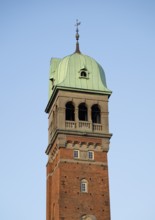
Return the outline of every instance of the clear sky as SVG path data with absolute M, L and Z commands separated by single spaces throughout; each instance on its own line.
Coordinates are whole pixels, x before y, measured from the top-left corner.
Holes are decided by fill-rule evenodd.
M 49 64 L 51 57 L 63 57 L 74 52 L 75 48 L 75 22 L 77 18 L 81 21 L 80 32 L 80 46 L 81 52 L 90 56 L 97 60 L 105 70 L 108 87 L 113 93 L 109 101 L 110 130 L 113 134 L 108 155 L 109 165 L 111 213 L 112 220 L 133 220 L 137 219 L 144 220 L 155 220 L 155 158 L 155 94 L 154 90 L 155 78 L 155 0 L 81 0 L 77 1 L 71 0 L 0 0 L 0 99 L 1 103 L 0 114 L 1 147 L 0 172 L 0 219 L 10 220 L 45 220 L 46 184 L 46 165 L 47 157 L 44 152 L 47 146 L 47 116 L 44 111 L 48 100 L 48 86 Z

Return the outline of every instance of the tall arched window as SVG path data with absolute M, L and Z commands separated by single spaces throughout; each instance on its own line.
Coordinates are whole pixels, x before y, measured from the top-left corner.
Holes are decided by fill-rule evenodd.
M 80 186 L 81 192 L 86 193 L 88 192 L 88 181 L 86 179 L 82 179 L 81 181 L 81 185 Z
M 79 115 L 79 120 L 83 121 L 87 121 L 88 119 L 87 108 L 85 104 L 86 103 L 81 103 L 79 106 L 78 117 Z
M 96 104 L 92 106 L 92 121 L 93 123 L 97 123 L 100 124 L 101 122 L 100 108 L 98 108 L 100 107 Z
M 67 102 L 66 105 L 66 120 L 73 121 L 75 120 L 74 106 L 72 102 Z
M 82 215 L 81 220 L 96 220 L 96 217 L 93 215 Z

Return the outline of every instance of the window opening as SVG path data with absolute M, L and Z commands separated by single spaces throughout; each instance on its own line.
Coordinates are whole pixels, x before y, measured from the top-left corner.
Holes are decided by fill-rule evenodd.
M 100 124 L 101 122 L 100 110 L 97 104 L 96 104 L 92 106 L 92 121 L 93 123 L 97 123 Z
M 50 80 L 51 82 L 51 86 L 53 90 L 54 87 L 54 80 L 55 82 L 54 78 L 51 78 Z
M 86 68 L 84 68 L 80 70 L 79 72 L 80 74 L 79 73 L 80 78 L 88 78 L 88 74 L 89 74 Z
M 88 151 L 88 159 L 93 160 L 94 158 L 94 152 L 92 151 Z
M 81 218 L 81 220 L 85 220 L 87 216 L 85 215 L 84 214 Z
M 87 107 L 86 107 L 85 103 L 81 103 L 79 106 L 79 113 L 78 111 L 79 120 L 83 121 L 87 121 L 88 119 L 87 111 Z
M 81 72 L 81 77 L 87 77 L 87 73 L 84 71 Z
M 72 102 L 68 102 L 66 105 L 66 120 L 73 121 L 75 120 L 75 116 L 74 105 L 73 106 Z
M 80 185 L 81 189 L 81 192 L 85 193 L 88 192 L 88 181 L 86 179 L 82 179 L 81 182 L 81 187 Z
M 74 150 L 73 156 L 75 157 L 73 158 L 79 158 L 79 150 Z
M 81 220 L 96 220 L 96 217 L 93 215 L 88 215 L 84 214 L 86 215 L 82 215 Z

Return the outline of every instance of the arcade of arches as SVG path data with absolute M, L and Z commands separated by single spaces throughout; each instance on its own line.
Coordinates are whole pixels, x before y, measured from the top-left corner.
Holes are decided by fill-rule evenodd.
M 66 95 L 65 97 L 60 95 L 59 97 L 59 101 L 56 101 L 53 106 L 49 115 L 49 140 L 52 138 L 56 130 L 57 129 L 61 128 L 61 129 L 81 131 L 86 131 L 96 133 L 108 132 L 108 98 L 107 96 L 103 96 L 97 95 L 96 96 L 92 98 L 92 96 L 88 94 L 87 94 L 84 99 L 81 94 L 77 96 L 77 94 L 75 93 L 67 93 L 66 91 Z M 69 94 L 68 96 L 67 98 L 67 94 Z M 73 97 L 68 97 L 71 96 Z
M 99 108 L 98 104 L 94 104 L 91 108 L 91 117 L 92 123 L 96 123 L 100 124 L 101 122 L 100 108 Z M 88 112 L 87 107 L 85 103 L 81 103 L 80 105 L 79 103 L 78 110 L 78 119 L 81 121 L 88 121 Z M 66 120 L 69 121 L 74 121 L 75 119 L 75 108 L 72 102 L 67 102 L 66 105 Z

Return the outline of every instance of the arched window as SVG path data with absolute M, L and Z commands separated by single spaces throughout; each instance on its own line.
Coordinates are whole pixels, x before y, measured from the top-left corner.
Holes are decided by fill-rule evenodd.
M 81 192 L 86 193 L 88 192 L 88 181 L 86 179 L 82 179 L 81 181 L 81 185 L 80 186 Z
M 82 215 L 81 220 L 96 220 L 96 217 L 93 215 Z
M 97 123 L 100 124 L 101 122 L 100 108 L 99 108 L 97 104 L 96 104 L 92 106 L 92 121 L 93 123 Z
M 75 120 L 74 106 L 72 102 L 68 102 L 67 104 L 66 102 L 66 120 L 73 121 Z
M 87 216 L 86 215 L 82 215 L 81 220 L 86 220 Z
M 88 79 L 88 74 L 89 74 L 87 69 L 85 68 L 84 68 L 79 71 L 80 73 L 80 78 L 84 78 Z
M 88 119 L 87 111 L 87 107 L 86 107 L 85 103 L 81 103 L 79 106 L 78 117 L 79 115 L 79 120 L 83 121 L 87 121 Z
M 86 77 L 87 75 L 88 74 L 84 71 L 81 71 L 81 77 Z

